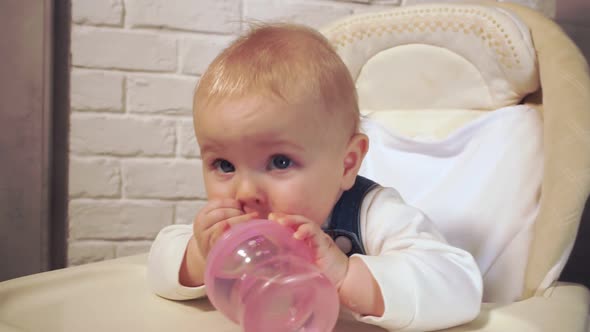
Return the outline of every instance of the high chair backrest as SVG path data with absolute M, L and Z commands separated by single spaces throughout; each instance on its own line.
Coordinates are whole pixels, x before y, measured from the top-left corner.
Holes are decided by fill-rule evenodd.
M 587 64 L 576 47 L 555 23 L 534 11 L 518 5 L 483 2 L 479 4 L 431 4 L 396 8 L 388 11 L 358 15 L 343 19 L 322 30 L 346 63 L 356 83 L 362 112 L 393 126 L 412 117 L 413 110 L 419 110 L 429 116 L 445 120 L 452 113 L 453 124 L 447 126 L 446 132 L 488 111 L 525 102 L 539 110 L 543 118 L 543 131 L 544 169 L 540 199 L 540 209 L 533 228 L 533 238 L 529 249 L 523 296 L 527 297 L 546 288 L 557 279 L 571 251 L 585 201 L 590 191 L 590 87 Z M 411 120 L 404 125 L 425 126 L 423 120 Z
M 535 56 L 528 29 L 511 12 L 478 6 L 432 4 L 428 5 L 403 7 L 381 13 L 361 15 L 354 18 L 338 22 L 324 30 L 337 49 L 356 81 L 361 109 L 375 111 L 398 109 L 447 109 L 492 110 L 504 106 L 518 104 L 522 98 L 539 87 L 539 82 Z

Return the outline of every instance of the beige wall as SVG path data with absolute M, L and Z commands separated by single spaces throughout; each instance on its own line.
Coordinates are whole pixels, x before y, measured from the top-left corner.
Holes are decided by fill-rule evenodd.
M 71 131 L 70 146 L 69 263 L 73 265 L 147 251 L 152 240 L 162 227 L 176 223 L 189 223 L 206 198 L 201 179 L 201 164 L 191 125 L 191 95 L 199 76 L 217 53 L 244 29 L 239 22 L 245 20 L 288 20 L 319 27 L 343 16 L 397 6 L 426 2 L 422 0 L 366 0 L 362 1 L 308 0 L 73 0 L 71 95 Z M 554 0 L 517 0 L 552 16 L 555 10 Z

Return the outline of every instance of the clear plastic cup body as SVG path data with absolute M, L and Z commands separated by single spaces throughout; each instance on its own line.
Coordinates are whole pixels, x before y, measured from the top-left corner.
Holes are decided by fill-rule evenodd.
M 338 317 L 339 302 L 336 290 L 329 280 L 322 274 L 312 262 L 313 254 L 305 242 L 294 239 L 291 230 L 274 222 L 266 220 L 254 220 L 233 227 L 223 235 L 212 249 L 209 255 L 205 273 L 205 281 L 208 297 L 215 307 L 226 316 L 240 325 L 247 332 L 286 331 L 324 332 L 332 330 Z

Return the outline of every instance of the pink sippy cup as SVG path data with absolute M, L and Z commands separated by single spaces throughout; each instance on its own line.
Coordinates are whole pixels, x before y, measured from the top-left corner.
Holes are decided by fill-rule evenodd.
M 330 281 L 322 274 L 312 262 L 313 256 L 311 249 L 302 241 L 294 239 L 292 230 L 269 220 L 254 220 L 233 227 L 224 234 L 210 251 L 205 272 L 205 282 L 207 294 L 213 305 L 228 318 L 241 325 L 245 332 L 287 332 L 291 331 L 320 332 L 332 331 L 338 318 L 339 306 L 337 291 Z

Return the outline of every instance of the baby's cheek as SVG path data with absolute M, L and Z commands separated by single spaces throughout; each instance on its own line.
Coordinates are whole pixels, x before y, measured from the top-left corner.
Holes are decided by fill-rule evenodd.
M 205 185 L 208 200 L 215 199 L 224 199 L 228 198 L 235 199 L 235 195 L 233 191 L 230 186 L 221 184 L 222 183 L 212 181 L 206 182 Z
M 304 199 L 299 195 L 294 192 L 288 191 L 275 191 L 270 197 L 269 207 L 270 211 L 282 213 L 290 215 L 305 215 L 304 212 L 307 206 Z
M 331 207 L 326 206 L 322 206 L 318 204 L 310 204 L 309 200 L 304 206 L 303 202 L 300 202 L 302 209 L 296 213 L 305 217 L 311 221 L 315 224 L 319 226 L 323 225 L 323 224 L 328 217 L 331 211 Z M 319 201 L 315 201 L 311 201 L 311 203 L 319 203 Z M 313 196 L 309 199 L 313 200 Z
M 234 199 L 234 197 L 226 193 L 222 192 L 211 191 L 207 191 L 207 199 L 209 200 L 213 200 L 230 199 Z
M 332 211 L 333 207 L 335 203 L 330 194 L 325 192 L 318 192 L 316 193 L 310 193 L 307 197 L 304 202 L 301 202 L 302 206 L 305 206 L 305 211 L 304 215 L 315 223 L 321 226 L 327 219 Z

